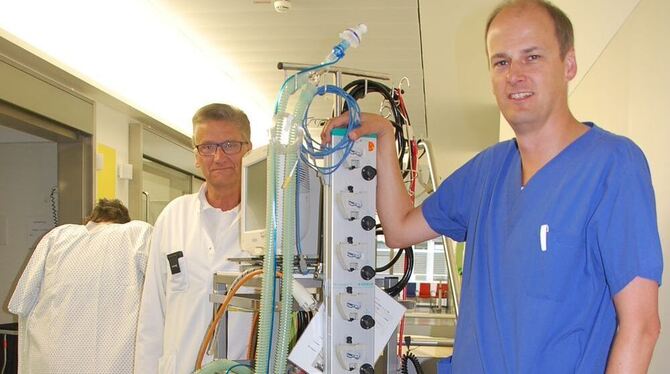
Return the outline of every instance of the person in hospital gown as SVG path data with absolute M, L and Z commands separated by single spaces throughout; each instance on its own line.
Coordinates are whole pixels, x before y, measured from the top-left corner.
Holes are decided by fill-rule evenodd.
M 57 227 L 45 235 L 35 249 L 8 304 L 8 310 L 19 316 L 19 373 L 31 373 L 67 374 L 78 373 L 117 374 L 132 373 L 138 311 L 152 227 L 144 222 L 130 220 L 127 209 L 117 200 L 101 199 L 85 225 L 68 224 Z

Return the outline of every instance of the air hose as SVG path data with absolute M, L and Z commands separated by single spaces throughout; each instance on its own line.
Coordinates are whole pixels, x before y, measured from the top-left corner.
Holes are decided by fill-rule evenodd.
M 283 272 L 280 320 L 276 345 L 274 373 L 285 373 L 290 336 L 292 304 L 293 268 L 294 252 L 296 248 L 295 221 L 295 204 L 296 172 L 302 138 L 298 131 L 313 98 L 317 93 L 318 76 L 327 66 L 337 63 L 344 55 L 349 46 L 357 46 L 362 35 L 367 29 L 364 24 L 340 33 L 341 40 L 332 50 L 323 63 L 303 70 L 286 79 L 279 92 L 275 107 L 274 123 L 268 148 L 267 165 L 267 185 L 266 248 L 263 265 L 264 273 L 260 302 L 259 335 L 256 352 L 256 373 L 269 373 L 271 369 L 271 348 L 274 320 L 275 284 L 273 275 L 276 271 L 276 259 L 280 247 L 283 258 Z M 301 90 L 298 101 L 292 114 L 287 113 L 289 97 Z

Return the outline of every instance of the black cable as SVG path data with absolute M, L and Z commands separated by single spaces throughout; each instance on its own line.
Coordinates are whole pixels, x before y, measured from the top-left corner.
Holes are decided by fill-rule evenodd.
M 393 121 L 391 121 L 395 131 L 395 138 L 397 143 L 397 147 L 399 151 L 398 160 L 401 171 L 410 169 L 404 166 L 403 162 L 407 148 L 408 140 L 404 132 L 403 127 L 405 120 L 401 113 L 398 102 L 395 98 L 393 89 L 379 82 L 365 79 L 359 79 L 351 82 L 342 88 L 357 100 L 364 98 L 369 93 L 378 93 L 388 102 L 393 116 Z M 347 111 L 347 104 L 344 103 L 342 112 Z M 407 172 L 403 172 L 403 178 L 406 177 Z
M 308 318 L 308 313 L 304 311 L 298 311 L 297 314 L 298 327 L 297 332 L 297 337 L 296 341 L 300 337 L 307 327 L 308 323 L 309 323 Z
M 50 193 L 51 211 L 54 227 L 58 226 L 58 214 L 56 204 L 56 199 L 57 187 L 55 186 L 51 189 Z
M 301 320 L 302 328 L 300 332 L 300 336 L 306 330 L 308 323 L 307 314 L 305 311 L 301 311 Z
M 407 261 L 407 269 L 405 273 L 401 279 L 394 285 L 385 290 L 390 296 L 394 297 L 400 294 L 407 285 L 408 284 L 412 274 L 414 263 L 414 258 L 413 249 L 410 247 L 404 249 L 405 254 Z
M 377 268 L 375 268 L 375 273 L 380 273 L 385 271 L 391 268 L 399 259 L 402 252 L 406 250 L 408 248 L 401 248 L 403 249 L 399 249 L 391 261 L 387 264 L 381 267 Z
M 419 360 L 413 353 L 409 352 L 402 356 L 401 362 L 402 360 L 401 373 L 404 374 L 409 374 L 408 367 L 408 363 L 410 363 L 411 362 L 417 374 L 423 374 L 423 371 Z
M 419 154 L 417 158 L 420 159 L 426 154 L 426 149 L 424 148 L 421 153 L 422 154 Z M 423 141 L 424 140 L 421 139 L 417 140 L 417 146 L 423 143 Z

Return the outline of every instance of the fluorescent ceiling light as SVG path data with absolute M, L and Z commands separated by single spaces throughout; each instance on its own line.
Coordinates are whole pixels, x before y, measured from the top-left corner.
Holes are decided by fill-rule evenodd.
M 215 61 L 189 39 L 156 7 L 146 0 L 122 0 L 110 1 L 76 0 L 43 1 L 31 0 L 0 1 L 0 29 L 32 47 L 31 51 L 50 62 L 190 137 L 192 132 L 191 117 L 199 107 L 212 102 L 223 102 L 238 106 L 246 112 L 252 123 L 252 140 L 258 145 L 267 143 L 267 130 L 271 125 L 272 105 L 264 100 L 259 92 L 239 78 L 240 74 L 233 64 L 217 65 L 214 61 L 222 62 L 221 55 Z

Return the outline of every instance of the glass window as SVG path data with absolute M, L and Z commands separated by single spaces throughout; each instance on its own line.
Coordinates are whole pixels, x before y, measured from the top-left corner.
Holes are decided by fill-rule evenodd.
M 433 283 L 446 282 L 448 278 L 447 269 L 441 238 L 414 245 L 414 267 L 412 276 L 410 282 L 431 282 Z M 377 236 L 377 246 L 376 267 L 386 266 L 397 252 L 397 249 L 390 249 L 385 245 L 383 236 Z M 380 273 L 385 274 L 401 276 L 404 272 L 404 255 L 402 255 L 392 268 Z
M 145 221 L 151 224 L 155 224 L 157 217 L 169 202 L 178 197 L 190 193 L 195 184 L 192 180 L 192 175 L 145 158 L 143 162 L 143 177 L 142 181 L 143 185 L 143 217 Z

